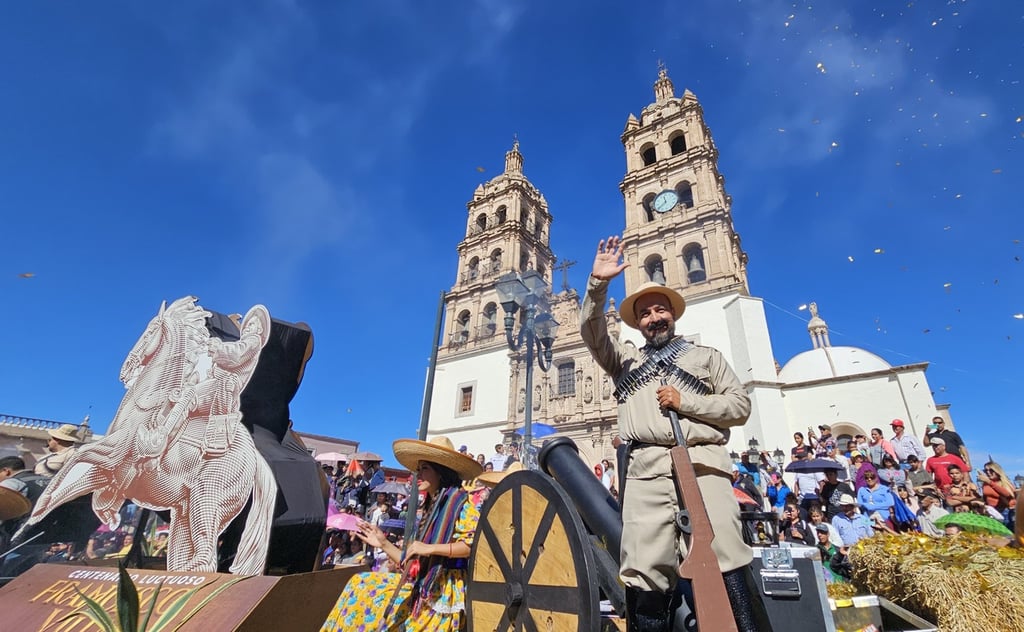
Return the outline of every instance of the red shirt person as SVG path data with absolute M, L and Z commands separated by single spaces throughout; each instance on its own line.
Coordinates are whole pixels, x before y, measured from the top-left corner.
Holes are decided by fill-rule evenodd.
M 968 467 L 960 457 L 946 452 L 946 444 L 944 440 L 938 437 L 931 437 L 930 444 L 934 451 L 934 456 L 928 458 L 925 465 L 925 469 L 933 475 L 937 487 L 945 494 L 949 487 L 953 484 L 953 480 L 947 469 L 949 465 L 956 465 L 963 471 L 968 471 Z

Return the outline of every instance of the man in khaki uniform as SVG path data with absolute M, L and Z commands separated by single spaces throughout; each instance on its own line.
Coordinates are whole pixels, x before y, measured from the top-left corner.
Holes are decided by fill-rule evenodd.
M 685 301 L 677 292 L 655 283 L 644 284 L 622 302 L 620 313 L 624 323 L 641 331 L 647 343 L 641 350 L 608 337 L 604 313 L 608 283 L 629 264 L 621 263 L 622 249 L 621 239 L 613 236 L 599 244 L 582 309 L 581 334 L 596 361 L 615 381 L 620 436 L 629 442 L 625 488 L 621 490 L 623 527 L 621 546 L 620 577 L 625 584 L 629 630 L 669 630 L 671 599 L 678 580 L 678 562 L 686 553 L 686 544 L 673 522 L 680 506 L 668 450 L 676 444 L 667 410 L 676 410 L 715 535 L 712 546 L 718 558 L 739 630 L 757 630 L 744 575 L 753 554 L 742 538 L 738 506 L 731 489 L 730 462 L 726 447 L 731 427 L 746 423 L 751 405 L 747 393 L 719 350 L 687 343 L 675 335 L 675 321 L 685 310 Z M 674 369 L 651 372 L 640 369 L 652 354 L 667 351 Z M 695 394 L 685 373 L 700 381 L 708 394 Z M 662 376 L 669 381 L 664 387 L 660 383 Z
M 80 441 L 77 432 L 77 427 L 71 424 L 63 424 L 58 429 L 48 431 L 49 437 L 47 445 L 49 454 L 37 462 L 34 469 L 35 474 L 47 476 L 53 476 L 62 468 L 67 460 L 74 452 L 76 446 Z

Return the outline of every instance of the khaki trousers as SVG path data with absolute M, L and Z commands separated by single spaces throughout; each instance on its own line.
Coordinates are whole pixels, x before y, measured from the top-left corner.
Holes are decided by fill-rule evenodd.
M 674 589 L 678 580 L 678 562 L 686 556 L 687 545 L 675 525 L 675 517 L 679 507 L 674 477 L 656 476 L 649 478 L 628 478 L 625 487 L 622 511 L 623 525 L 621 544 L 620 577 L 626 586 L 645 591 L 669 592 Z M 742 539 L 738 504 L 733 493 L 730 478 L 724 474 L 697 465 L 698 482 L 715 535 L 712 545 L 723 573 L 748 565 L 752 559 L 752 552 Z

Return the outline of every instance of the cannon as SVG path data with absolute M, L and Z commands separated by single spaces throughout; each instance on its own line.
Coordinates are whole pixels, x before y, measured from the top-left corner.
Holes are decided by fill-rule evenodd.
M 529 629 L 589 632 L 601 629 L 601 601 L 606 599 L 619 614 L 623 612 L 624 590 L 617 577 L 621 523 L 618 504 L 580 458 L 573 440 L 563 437 L 546 442 L 539 455 L 540 467 L 547 473 L 525 470 L 508 475 L 494 488 L 481 510 L 481 516 L 468 564 L 466 603 L 470 632 Z

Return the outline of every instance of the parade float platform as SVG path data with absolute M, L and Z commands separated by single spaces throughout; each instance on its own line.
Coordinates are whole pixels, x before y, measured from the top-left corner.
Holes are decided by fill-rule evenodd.
M 168 629 L 179 629 L 183 632 L 254 632 L 264 630 L 319 630 L 350 577 L 366 567 L 354 565 L 328 570 L 282 576 L 254 576 L 241 578 L 203 606 L 203 601 L 220 586 L 239 577 L 227 574 L 176 572 L 128 569 L 139 593 L 139 600 L 144 610 L 156 587 L 162 584 L 154 614 L 154 620 L 192 589 L 200 587 L 177 613 Z M 38 564 L 0 590 L 0 609 L 4 614 L 3 629 L 29 632 L 86 630 L 96 628 L 86 617 L 65 618 L 83 604 L 75 588 L 100 603 L 116 622 L 117 568 L 55 564 Z

